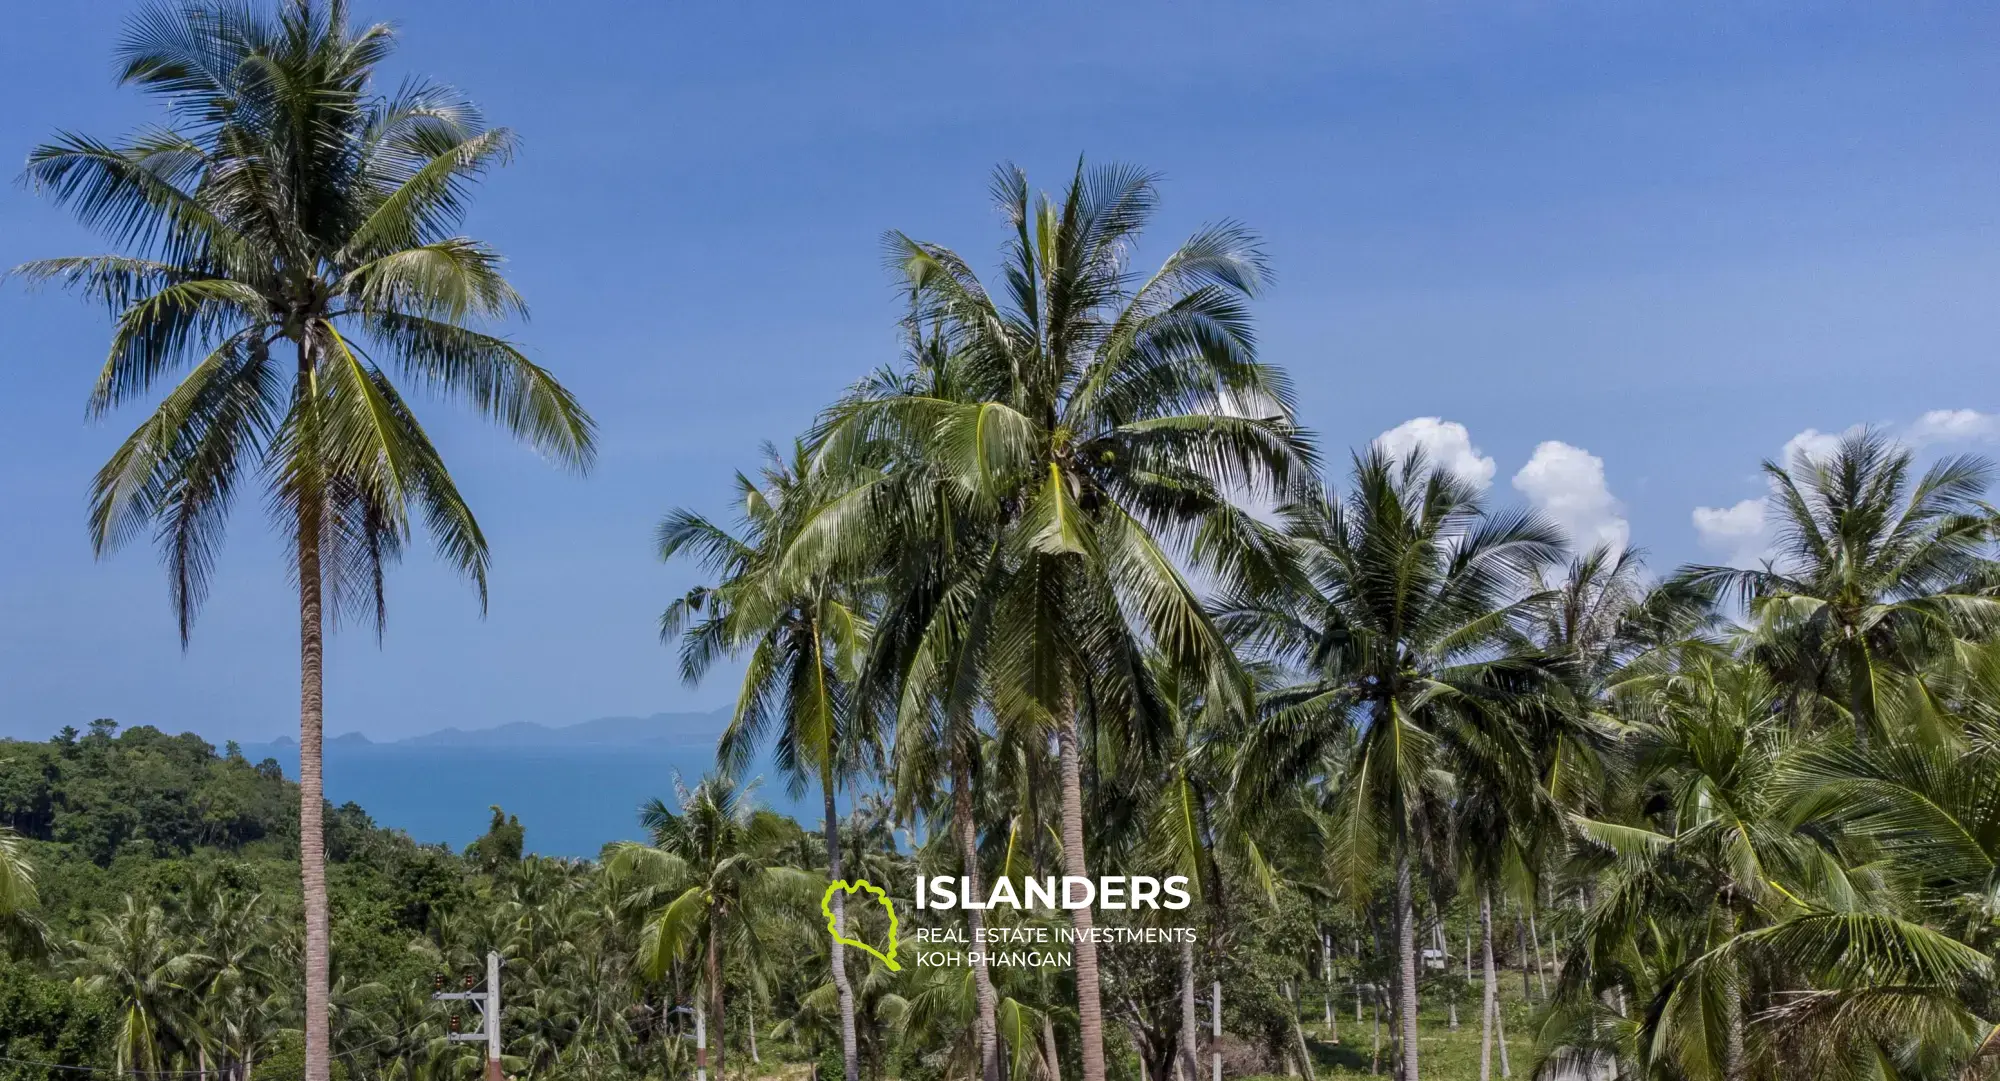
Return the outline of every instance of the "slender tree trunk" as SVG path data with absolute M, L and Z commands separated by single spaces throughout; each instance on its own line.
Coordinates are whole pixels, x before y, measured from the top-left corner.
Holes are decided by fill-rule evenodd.
M 1332 1000 L 1335 993 L 1335 975 L 1330 935 L 1323 937 L 1323 954 L 1326 970 L 1324 974 L 1326 999 L 1325 1006 L 1325 1016 L 1330 1042 L 1336 1045 L 1340 1043 L 1338 1020 L 1338 1011 Z
M 971 939 L 970 948 L 982 955 L 973 965 L 977 1014 L 976 1026 L 983 1081 L 1001 1081 L 1001 1066 L 997 1036 L 997 994 L 984 958 L 984 946 L 979 940 L 983 924 L 983 910 L 967 906 L 965 913 Z M 953 825 L 960 849 L 962 873 L 969 883 L 968 894 L 983 901 L 984 888 L 977 848 L 977 829 L 974 821 L 972 785 L 970 766 L 961 752 L 955 764 L 953 782 Z
M 1397 860 L 1398 945 L 1400 977 L 1399 1004 L 1401 1037 L 1400 1074 L 1401 1081 L 1418 1081 L 1419 1076 L 1417 1024 L 1418 994 L 1417 951 L 1414 926 L 1416 917 L 1413 900 L 1412 868 L 1408 842 L 1406 839 Z
M 724 1007 L 723 970 L 720 943 L 722 928 L 722 911 L 716 909 L 709 933 L 707 964 L 712 1005 L 715 1016 L 715 1062 L 718 1081 L 726 1081 L 726 1025 Z
M 1749 1073 L 1745 1047 L 1745 1022 L 1741 994 L 1732 990 L 1727 1003 L 1725 1062 L 1725 1081 L 1746 1081 Z
M 831 945 L 831 971 L 837 994 L 843 1057 L 844 1081 L 859 1081 L 859 1057 L 853 989 L 845 965 L 845 948 L 838 937 L 845 935 L 845 889 L 834 889 L 832 895 L 832 913 L 837 935 Z M 825 842 L 831 880 L 841 880 L 844 876 L 839 841 L 834 779 L 830 762 L 822 765 L 822 781 Z
M 1061 1077 L 1060 1058 L 1054 1030 L 1049 1014 L 1044 1010 L 1041 1019 L 1043 1050 L 1048 1081 L 1060 1081 Z
M 745 1004 L 746 1026 L 750 1056 L 753 1064 L 762 1065 L 757 1040 L 757 1029 L 754 1015 L 755 995 L 754 989 L 750 991 Z
M 1434 905 L 1433 939 L 1439 956 L 1439 967 L 1441 972 L 1448 969 L 1448 937 L 1445 930 L 1445 920 L 1441 905 Z M 1448 996 L 1449 1027 L 1453 1032 L 1459 1028 L 1459 1020 L 1457 1012 L 1457 993 L 1454 989 Z
M 1083 1081 L 1105 1081 L 1106 1075 L 1103 1047 L 1103 1025 L 1096 944 L 1092 938 L 1093 919 L 1089 906 L 1069 910 L 1077 935 L 1074 950 Z M 1084 847 L 1080 735 L 1073 710 L 1066 710 L 1058 725 L 1057 734 L 1061 780 L 1061 829 L 1067 875 L 1089 878 Z
M 301 496 L 297 515 L 301 645 L 300 782 L 300 852 L 305 931 L 304 954 L 305 998 L 304 1037 L 305 1062 L 304 1081 L 329 1081 L 332 1055 L 330 1029 L 330 938 L 325 858 L 323 765 L 322 761 L 324 628 L 321 553 L 321 506 L 310 491 Z M 310 363 L 310 351 L 301 346 L 301 367 Z
M 1316 1072 L 1300 1015 L 1298 999 L 1295 989 L 1291 987 L 1288 980 L 1287 991 L 1291 1006 L 1291 1019 L 1302 1069 L 1307 1081 L 1316 1081 Z
M 1180 1050 L 1183 1076 L 1189 1081 L 1200 1081 L 1198 1055 L 1198 1038 L 1199 1020 L 1195 986 L 1195 957 L 1194 944 L 1191 939 L 1184 938 L 1179 949 L 1181 1030 L 1180 1035 Z
M 1541 946 L 1536 920 L 1535 910 L 1536 904 L 1531 904 L 1528 911 L 1528 924 L 1530 938 L 1534 949 L 1537 983 L 1542 1001 L 1546 1002 L 1549 997 L 1546 972 L 1547 967 Z
M 1533 992 L 1530 975 L 1530 958 L 1526 938 L 1526 922 L 1518 917 L 1516 923 L 1517 940 L 1516 946 L 1523 990 L 1524 1001 L 1533 1003 Z
M 1480 1081 L 1490 1081 L 1495 1020 L 1497 1016 L 1496 974 L 1492 946 L 1492 918 L 1490 890 L 1483 883 L 1479 888 L 1479 907 L 1483 964 Z
M 1381 1050 L 1381 1006 L 1379 993 L 1371 994 L 1372 1042 L 1371 1075 L 1380 1074 Z

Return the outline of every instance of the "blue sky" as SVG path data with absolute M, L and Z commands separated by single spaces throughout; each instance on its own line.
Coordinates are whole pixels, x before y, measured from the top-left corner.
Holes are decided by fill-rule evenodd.
M 485 185 L 468 231 L 501 247 L 534 316 L 517 334 L 576 390 L 602 424 L 603 460 L 587 480 L 565 476 L 443 403 L 427 415 L 495 544 L 492 609 L 482 621 L 468 589 L 419 557 L 395 573 L 385 648 L 364 630 L 341 633 L 329 659 L 329 730 L 385 738 L 439 728 L 715 707 L 732 696 L 727 679 L 685 689 L 653 634 L 658 609 L 692 578 L 652 559 L 651 526 L 677 503 L 722 513 L 731 469 L 754 466 L 760 441 L 787 439 L 849 380 L 894 356 L 896 301 L 877 250 L 888 227 L 952 245 L 987 266 L 1002 234 L 984 192 L 994 163 L 1017 160 L 1041 187 L 1058 186 L 1080 151 L 1165 173 L 1160 242 L 1221 216 L 1242 219 L 1265 235 L 1278 280 L 1256 309 L 1265 357 L 1288 367 L 1331 459 L 1392 429 L 1490 477 L 1496 500 L 1536 500 L 1589 536 L 1629 535 L 1659 565 L 1755 554 L 1757 464 L 1803 434 L 1876 423 L 1937 451 L 1978 448 L 2000 424 L 2000 123 L 2000 8 L 1984 4 L 1189 4 L 609 5 L 365 0 L 357 16 L 394 20 L 403 38 L 394 67 L 455 82 L 522 138 L 521 156 Z M 86 424 L 82 401 L 108 337 L 101 312 L 12 283 L 0 293 L 0 735 L 36 736 L 101 715 L 224 738 L 263 739 L 296 726 L 296 619 L 279 552 L 256 500 L 241 508 L 191 650 L 179 650 L 156 558 L 143 547 L 94 561 L 82 527 L 86 480 L 138 413 Z M 59 128 L 111 137 L 158 116 L 108 74 L 123 5 L 6 2 L 0 59 L 0 155 L 15 161 Z M 18 185 L 0 189 L 0 265 L 102 245 Z

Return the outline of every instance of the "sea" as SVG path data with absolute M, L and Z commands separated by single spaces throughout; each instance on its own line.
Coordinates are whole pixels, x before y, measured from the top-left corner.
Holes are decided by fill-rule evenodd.
M 639 818 L 641 806 L 654 797 L 676 808 L 676 776 L 690 787 L 716 768 L 714 735 L 699 732 L 667 740 L 579 743 L 558 738 L 570 729 L 541 729 L 556 738 L 529 741 L 481 740 L 477 731 L 380 744 L 352 735 L 326 741 L 323 755 L 326 796 L 336 806 L 353 801 L 380 826 L 403 830 L 420 843 L 443 843 L 457 850 L 487 831 L 493 805 L 518 818 L 526 831 L 526 851 L 548 856 L 595 859 L 607 843 L 646 839 Z M 757 803 L 798 818 L 808 829 L 817 828 L 821 815 L 813 798 L 790 799 L 785 779 L 766 761 L 746 771 Z M 297 778 L 297 742 L 285 737 L 270 743 L 241 745 L 241 752 L 252 762 L 275 758 L 289 778 Z

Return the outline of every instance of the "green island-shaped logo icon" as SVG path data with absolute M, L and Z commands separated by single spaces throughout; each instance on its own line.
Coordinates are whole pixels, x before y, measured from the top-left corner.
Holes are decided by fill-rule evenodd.
M 891 971 L 900 971 L 900 966 L 895 959 L 898 945 L 898 919 L 892 901 L 883 890 L 874 886 L 865 879 L 856 881 L 836 880 L 830 883 L 822 898 L 820 909 L 826 917 L 828 932 L 837 942 L 860 949 L 883 961 Z M 849 894 L 864 891 L 872 895 L 887 910 L 889 923 L 887 949 L 886 953 L 862 941 L 841 935 L 836 929 L 831 903 L 836 890 Z

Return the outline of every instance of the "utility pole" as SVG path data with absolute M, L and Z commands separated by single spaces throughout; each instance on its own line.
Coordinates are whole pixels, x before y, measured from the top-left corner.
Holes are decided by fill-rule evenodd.
M 697 1081 L 707 1081 L 707 1044 L 705 1024 L 705 1009 L 698 1005 L 694 1008 L 697 1050 Z
M 443 992 L 441 988 L 443 976 L 436 977 L 440 988 L 431 998 L 438 1001 L 472 1001 L 480 1012 L 481 1024 L 479 1031 L 449 1033 L 447 1039 L 452 1042 L 485 1042 L 487 1049 L 485 1081 L 506 1081 L 501 1068 L 500 989 L 500 954 L 496 951 L 488 951 L 485 991 L 470 990 L 472 978 L 467 976 L 467 990 L 459 992 Z
M 1333 952 L 1330 933 L 1322 932 L 1321 936 L 1322 952 L 1322 971 L 1324 987 L 1324 1023 L 1329 1033 L 1331 1041 L 1337 1046 L 1340 1042 L 1337 1015 L 1333 1000 L 1335 992 L 1335 977 L 1333 963 Z
M 1220 1040 L 1222 1036 L 1222 991 L 1221 984 L 1219 979 L 1212 984 L 1212 1081 L 1222 1081 L 1222 1057 Z

